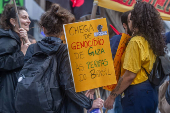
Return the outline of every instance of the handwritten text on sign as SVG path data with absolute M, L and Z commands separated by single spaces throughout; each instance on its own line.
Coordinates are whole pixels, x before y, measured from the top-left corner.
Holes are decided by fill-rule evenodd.
M 109 39 L 107 26 L 106 21 L 106 19 L 95 19 L 97 20 L 93 20 L 64 25 L 65 33 L 65 35 L 68 47 L 70 60 L 71 62 L 72 72 L 74 79 L 74 81 L 76 92 L 79 92 L 104 86 L 110 85 L 116 83 L 116 78 L 113 63 Z
M 123 33 L 118 47 L 114 60 L 114 65 L 116 77 L 116 78 L 118 82 L 121 72 L 121 58 L 126 48 L 127 43 L 131 37 L 128 35 Z M 114 85 L 110 85 L 103 87 L 105 89 L 111 91 L 116 87 L 116 84 L 112 84 Z

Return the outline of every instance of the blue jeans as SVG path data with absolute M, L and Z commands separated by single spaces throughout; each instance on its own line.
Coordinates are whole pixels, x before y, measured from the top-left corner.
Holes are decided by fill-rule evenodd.
M 148 80 L 144 82 L 136 85 L 131 85 L 124 91 L 125 97 L 121 99 L 123 111 L 123 113 L 155 113 L 157 109 L 158 103 L 158 96 L 155 90 Z
M 121 95 L 118 95 L 115 100 L 115 102 L 114 113 L 122 113 L 122 109 L 121 100 Z M 112 111 L 112 113 L 113 113 L 113 112 Z
M 114 109 L 111 109 L 110 111 L 109 109 L 107 113 L 114 113 Z M 103 113 L 105 113 L 106 109 L 106 108 L 103 107 Z

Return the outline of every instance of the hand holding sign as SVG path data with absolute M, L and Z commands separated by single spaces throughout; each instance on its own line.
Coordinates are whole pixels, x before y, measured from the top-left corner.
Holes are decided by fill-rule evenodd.
M 103 106 L 104 101 L 102 99 L 98 98 L 97 99 L 93 101 L 92 109 L 98 108 L 102 108 Z

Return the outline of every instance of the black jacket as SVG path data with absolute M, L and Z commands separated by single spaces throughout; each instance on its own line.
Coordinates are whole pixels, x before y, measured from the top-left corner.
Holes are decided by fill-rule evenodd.
M 18 75 L 20 70 L 24 64 L 24 55 L 21 51 L 21 42 L 19 37 L 15 32 L 10 30 L 6 30 L 0 29 L 0 113 L 15 113 L 14 102 L 14 95 L 17 82 L 17 75 Z
M 63 45 L 65 46 L 61 48 L 63 49 L 59 49 L 59 47 L 62 43 L 62 40 L 58 38 L 54 37 L 47 37 L 37 43 L 41 50 L 43 52 L 49 55 L 51 54 L 55 54 L 58 50 L 62 51 L 60 55 L 57 55 L 57 62 L 58 66 L 57 71 L 59 71 L 59 75 L 55 75 L 60 77 L 58 77 L 60 79 L 59 84 L 62 90 L 61 90 L 63 95 L 63 93 L 66 95 L 64 99 L 64 104 L 61 109 L 60 113 L 83 113 L 83 108 L 90 109 L 92 106 L 92 100 L 88 99 L 83 93 L 76 93 L 74 87 L 73 78 L 72 80 L 72 75 L 70 67 L 70 65 L 67 48 L 66 44 Z M 25 62 L 29 59 L 31 58 L 34 53 L 34 45 L 30 45 L 25 56 Z

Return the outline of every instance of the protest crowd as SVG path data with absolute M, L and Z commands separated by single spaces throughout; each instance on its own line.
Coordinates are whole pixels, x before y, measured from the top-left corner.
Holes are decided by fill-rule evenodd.
M 121 33 L 112 26 L 111 26 L 116 35 L 110 37 L 107 28 L 107 19 L 101 18 L 85 21 L 78 21 L 75 15 L 68 10 L 62 7 L 57 3 L 53 3 L 48 10 L 41 15 L 39 22 L 39 29 L 43 32 L 45 37 L 41 40 L 36 40 L 32 35 L 28 34 L 31 22 L 28 12 L 25 7 L 17 6 L 14 3 L 5 5 L 0 18 L 0 113 L 170 113 L 170 86 L 169 82 L 170 68 L 170 32 L 165 32 L 162 16 L 159 11 L 155 8 L 153 4 L 140 0 L 136 0 L 133 9 L 124 11 L 121 15 L 121 24 L 125 32 Z M 101 94 L 102 91 L 106 93 Z

